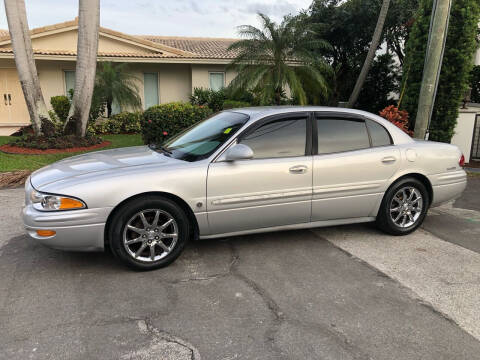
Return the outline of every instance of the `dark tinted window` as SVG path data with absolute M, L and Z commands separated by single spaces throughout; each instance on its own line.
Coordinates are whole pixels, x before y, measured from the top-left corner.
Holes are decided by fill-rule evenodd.
M 284 120 L 272 122 L 262 126 L 242 139 L 240 142 L 251 147 L 254 153 L 254 158 L 275 158 L 301 156 L 305 156 L 306 138 L 306 119 L 286 119 Z
M 370 147 L 369 139 L 365 123 L 362 121 L 358 121 L 342 119 L 321 119 L 317 119 L 318 137 L 318 154 L 325 154 L 362 149 Z
M 370 135 L 372 142 L 372 146 L 381 146 L 390 145 L 391 143 L 391 139 L 386 129 L 381 125 L 374 121 L 370 120 L 366 120 L 366 122 Z

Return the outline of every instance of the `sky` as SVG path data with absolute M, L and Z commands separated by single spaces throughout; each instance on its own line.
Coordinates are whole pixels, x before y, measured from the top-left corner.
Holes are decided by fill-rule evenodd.
M 223 37 L 237 37 L 236 30 L 237 26 L 247 24 L 258 26 L 259 22 L 256 13 L 261 12 L 266 14 L 276 21 L 281 20 L 284 15 L 297 13 L 301 10 L 308 8 L 313 0 L 167 0 L 101 0 L 100 24 L 104 27 L 130 34 L 140 34 L 174 36 Z M 78 15 L 78 0 L 26 0 L 27 16 L 30 28 L 38 27 L 60 22 L 71 20 Z M 0 10 L 0 29 L 8 29 L 5 10 L 1 5 Z

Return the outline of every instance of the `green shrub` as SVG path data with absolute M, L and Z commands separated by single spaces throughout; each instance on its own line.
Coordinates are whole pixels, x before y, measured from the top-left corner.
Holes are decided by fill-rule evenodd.
M 70 101 L 68 97 L 63 95 L 59 95 L 61 96 L 55 96 L 51 97 L 50 102 L 51 105 L 57 117 L 60 122 L 65 123 L 66 119 L 67 119 L 70 107 Z
M 143 140 L 145 144 L 161 144 L 166 138 L 176 134 L 194 124 L 208 117 L 213 112 L 210 108 L 203 105 L 193 105 L 188 103 L 176 102 L 153 106 L 146 110 L 143 114 L 143 118 L 141 122 L 141 131 Z
M 142 112 L 123 112 L 118 114 L 112 115 L 111 118 L 105 120 L 100 122 L 89 128 L 90 133 L 99 134 L 128 134 L 139 133 L 141 129 L 140 122 L 142 118 Z
M 225 100 L 223 103 L 223 109 L 230 109 L 235 108 L 250 107 L 251 105 L 251 104 L 247 102 L 232 100 Z
M 221 111 L 223 108 L 223 103 L 226 99 L 225 89 L 223 89 L 216 91 L 210 89 L 198 88 L 194 88 L 193 94 L 190 97 L 190 103 L 193 105 L 203 105 L 207 106 L 215 112 Z
M 477 66 L 474 66 L 470 74 L 470 86 L 472 90 L 471 91 L 471 101 L 476 103 L 480 103 L 480 65 L 475 65 Z

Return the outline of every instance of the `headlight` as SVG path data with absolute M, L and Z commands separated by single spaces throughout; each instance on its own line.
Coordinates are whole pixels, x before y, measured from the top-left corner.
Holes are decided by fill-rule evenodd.
M 81 209 L 86 208 L 86 204 L 82 201 L 78 199 L 70 197 L 50 194 L 46 194 L 33 190 L 30 194 L 30 199 L 32 203 L 34 208 L 41 211 L 47 211 L 68 210 Z

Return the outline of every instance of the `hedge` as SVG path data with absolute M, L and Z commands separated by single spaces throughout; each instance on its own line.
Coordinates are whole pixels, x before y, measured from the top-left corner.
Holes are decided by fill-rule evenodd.
M 242 101 L 229 100 L 225 100 L 223 103 L 223 109 L 241 108 L 246 107 L 250 107 L 251 105 L 250 103 Z
M 142 118 L 142 112 L 121 112 L 121 113 L 113 115 L 109 118 L 96 124 L 88 130 L 96 134 L 125 134 L 138 133 L 141 131 L 141 127 L 140 123 Z
M 166 138 L 176 134 L 211 115 L 212 111 L 209 107 L 201 105 L 193 105 L 188 103 L 174 102 L 151 107 L 144 111 L 141 123 L 141 132 L 143 140 L 145 144 L 161 144 Z

